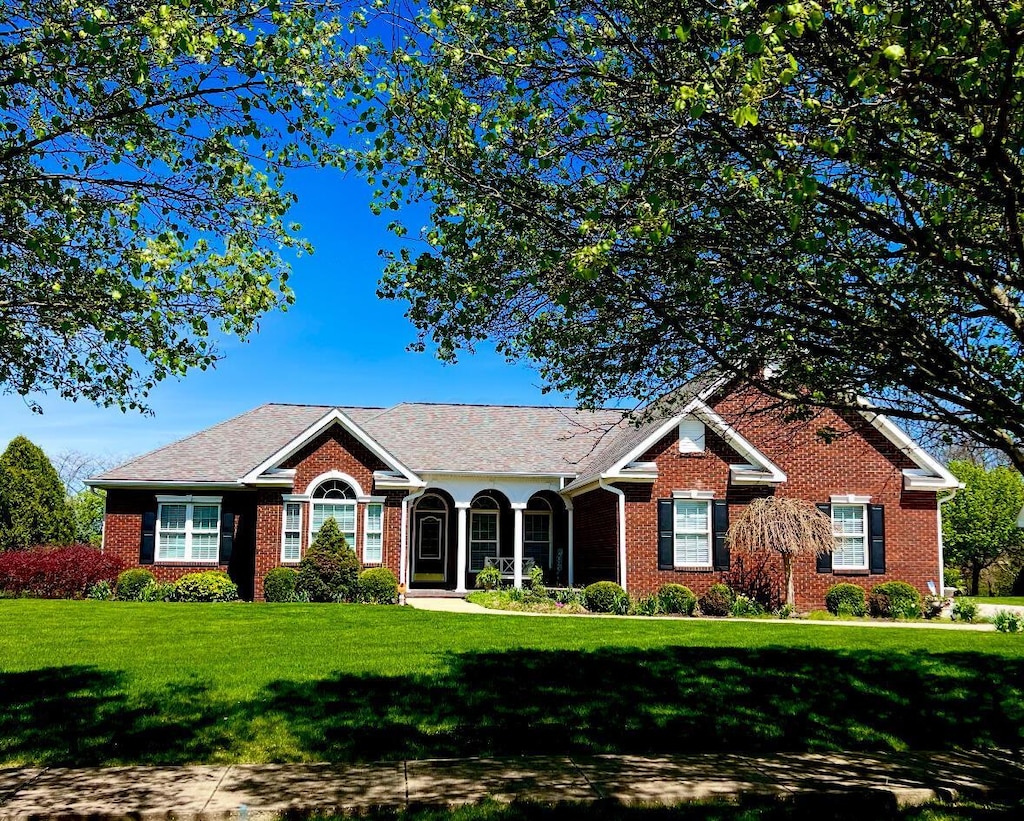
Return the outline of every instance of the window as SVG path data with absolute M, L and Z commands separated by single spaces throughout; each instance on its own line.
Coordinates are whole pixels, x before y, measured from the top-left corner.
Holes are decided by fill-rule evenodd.
M 833 504 L 831 510 L 833 533 L 835 544 L 832 560 L 833 570 L 867 570 L 868 563 L 866 519 L 866 506 L 862 504 Z
M 487 557 L 498 557 L 498 507 L 496 502 L 489 497 L 481 497 L 474 501 L 471 511 L 470 536 L 470 571 L 475 572 L 483 569 Z
M 158 501 L 158 507 L 155 561 L 202 563 L 216 563 L 219 558 L 220 514 L 220 498 L 204 497 L 170 497 L 165 501 Z
M 675 567 L 710 567 L 712 563 L 711 550 L 711 529 L 710 502 L 703 500 L 691 500 L 675 499 L 674 504 L 674 562 Z
M 530 501 L 527 509 L 524 513 L 524 557 L 533 559 L 536 564 L 547 567 L 551 558 L 552 534 L 552 514 L 547 501 L 540 498 L 535 498 Z
M 685 418 L 680 421 L 678 430 L 679 442 L 679 452 L 684 453 L 704 453 L 706 439 L 705 432 L 705 425 L 699 419 Z
M 284 506 L 283 540 L 282 545 L 282 562 L 298 562 L 301 557 L 302 504 L 298 502 L 286 502 Z
M 312 543 L 323 524 L 329 518 L 334 518 L 341 532 L 350 546 L 356 548 L 356 499 L 354 491 L 346 482 L 339 480 L 329 480 L 320 484 L 313 492 L 311 503 L 310 542 Z
M 383 505 L 379 503 L 370 503 L 366 505 L 364 528 L 364 551 L 363 560 L 364 564 L 380 564 L 383 560 L 382 550 L 383 542 Z

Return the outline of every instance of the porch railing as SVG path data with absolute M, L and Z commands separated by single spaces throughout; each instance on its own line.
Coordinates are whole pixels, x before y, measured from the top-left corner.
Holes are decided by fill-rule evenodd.
M 514 578 L 514 557 L 485 557 L 485 567 L 496 567 L 503 578 Z M 522 561 L 522 575 L 525 579 L 529 576 L 535 564 L 535 559 L 524 557 Z

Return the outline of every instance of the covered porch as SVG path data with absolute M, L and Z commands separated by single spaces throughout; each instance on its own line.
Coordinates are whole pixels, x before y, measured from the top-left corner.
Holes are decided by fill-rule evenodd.
M 409 590 L 430 589 L 463 593 L 474 588 L 477 574 L 486 567 L 496 567 L 506 582 L 521 588 L 535 567 L 542 568 L 546 584 L 571 584 L 573 574 L 572 505 L 558 494 L 561 478 L 426 476 L 428 486 L 405 500 L 400 580 Z

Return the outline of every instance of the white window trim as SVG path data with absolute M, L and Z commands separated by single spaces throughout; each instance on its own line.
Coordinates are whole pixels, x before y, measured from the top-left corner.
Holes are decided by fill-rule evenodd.
M 473 567 L 473 545 L 476 543 L 482 544 L 484 540 L 475 540 L 472 538 L 473 532 L 473 520 L 477 514 L 495 515 L 495 522 L 494 557 L 496 558 L 499 554 L 501 542 L 500 536 L 501 530 L 500 506 L 493 497 L 487 496 L 495 505 L 494 509 L 480 508 L 471 508 L 470 513 L 468 546 L 469 572 L 479 572 L 486 566 L 486 562 L 479 567 Z
M 282 514 L 281 557 L 282 564 L 294 564 L 301 560 L 302 553 L 303 511 L 306 506 L 303 499 L 297 498 L 287 495 L 283 497 Z M 300 542 L 299 549 L 299 557 L 294 559 L 285 557 L 285 553 L 286 535 L 289 533 L 298 533 Z M 287 508 L 289 504 L 297 504 L 299 511 L 299 516 L 298 529 L 287 530 Z
M 713 491 L 674 491 L 672 511 L 673 515 L 673 564 L 676 569 L 689 568 L 708 569 L 713 567 L 714 554 L 713 529 L 713 515 L 712 500 L 714 496 Z M 707 562 L 689 563 L 679 564 L 676 560 L 676 539 L 679 534 L 689 535 L 702 533 L 707 536 Z M 689 530 L 681 531 L 677 529 L 676 505 L 677 501 L 695 501 L 703 503 L 706 507 L 707 513 L 707 525 L 705 531 Z
M 836 507 L 856 507 L 861 509 L 862 515 L 863 530 L 860 536 L 863 540 L 864 548 L 863 552 L 864 560 L 862 564 L 855 565 L 838 563 L 838 554 L 835 549 L 832 555 L 833 559 L 832 566 L 833 571 L 868 571 L 870 559 L 870 545 L 868 529 L 868 502 L 871 497 L 854 496 L 850 495 L 845 497 L 833 496 L 830 513 L 834 543 L 837 548 L 839 538 L 852 538 L 855 534 L 837 532 L 835 514 Z M 858 501 L 846 501 L 846 499 L 856 500 Z
M 384 505 L 385 497 L 370 497 L 364 505 L 363 540 L 363 564 L 368 565 L 382 565 L 384 558 L 384 523 L 385 509 Z M 380 545 L 380 558 L 371 560 L 367 556 L 368 546 L 368 537 L 373 534 L 379 533 L 381 538 Z M 371 531 L 369 525 L 369 514 L 371 506 L 379 506 L 381 510 L 380 521 L 380 531 Z
M 154 564 L 186 564 L 215 566 L 219 564 L 220 556 L 222 501 L 222 496 L 166 495 L 156 495 L 158 506 L 154 534 Z M 165 558 L 161 556 L 161 509 L 164 504 L 186 506 L 185 533 L 185 557 Z M 217 505 L 216 523 L 216 556 L 212 559 L 205 559 L 194 558 L 192 554 L 193 513 L 195 504 L 202 505 Z

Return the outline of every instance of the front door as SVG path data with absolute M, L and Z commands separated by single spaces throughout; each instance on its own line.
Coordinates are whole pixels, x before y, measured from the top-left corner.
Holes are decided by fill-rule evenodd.
M 447 512 L 432 511 L 417 511 L 415 515 L 415 541 L 413 555 L 413 571 L 412 580 L 414 584 L 445 584 L 447 575 Z

